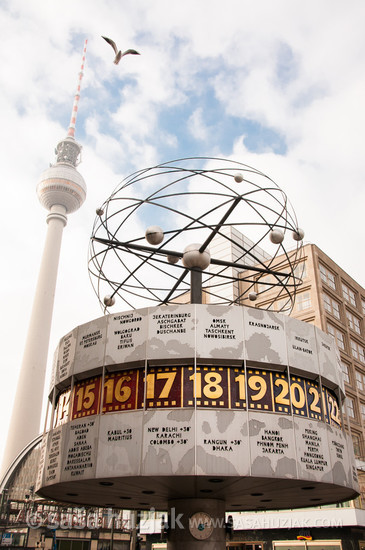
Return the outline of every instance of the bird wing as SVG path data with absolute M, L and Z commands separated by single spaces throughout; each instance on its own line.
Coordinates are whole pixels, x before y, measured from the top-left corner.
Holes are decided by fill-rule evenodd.
M 123 51 L 123 56 L 129 54 L 141 55 L 140 54 L 140 53 L 133 49 L 127 49 L 124 53 Z
M 118 53 L 118 49 L 115 43 L 112 39 L 111 39 L 103 36 L 101 37 L 112 46 L 115 52 L 116 55 Z

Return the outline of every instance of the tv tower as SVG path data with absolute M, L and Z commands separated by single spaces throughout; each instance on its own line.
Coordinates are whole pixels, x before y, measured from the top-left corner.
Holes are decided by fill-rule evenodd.
M 40 203 L 49 211 L 46 220 L 48 225 L 46 239 L 38 279 L 24 352 L 7 439 L 1 471 L 1 479 L 18 455 L 33 439 L 39 435 L 50 333 L 58 268 L 63 230 L 67 223 L 67 215 L 79 209 L 86 199 L 86 185 L 83 178 L 76 168 L 80 161 L 81 145 L 76 142 L 74 136 L 87 43 L 87 39 L 84 45 L 81 68 L 69 126 L 66 138 L 59 142 L 56 148 L 56 162 L 43 172 L 36 189 Z

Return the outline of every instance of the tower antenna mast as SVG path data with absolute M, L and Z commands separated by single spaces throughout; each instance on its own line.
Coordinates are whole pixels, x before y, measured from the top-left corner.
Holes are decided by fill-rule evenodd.
M 86 53 L 87 44 L 88 40 L 86 38 L 84 45 L 82 60 L 81 67 L 79 75 L 78 83 L 73 105 L 71 117 L 69 126 L 67 136 L 74 138 L 75 136 L 75 129 L 78 110 L 79 101 L 80 97 L 81 84 L 84 73 L 84 69 Z

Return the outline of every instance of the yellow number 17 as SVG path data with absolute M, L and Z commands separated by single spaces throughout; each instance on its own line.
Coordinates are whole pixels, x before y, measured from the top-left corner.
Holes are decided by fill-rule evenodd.
M 175 372 L 162 372 L 160 373 L 151 373 L 147 375 L 146 380 L 146 395 L 147 399 L 167 399 L 171 390 L 174 381 L 177 373 Z M 155 380 L 161 380 L 165 379 L 166 381 L 158 397 L 155 397 Z

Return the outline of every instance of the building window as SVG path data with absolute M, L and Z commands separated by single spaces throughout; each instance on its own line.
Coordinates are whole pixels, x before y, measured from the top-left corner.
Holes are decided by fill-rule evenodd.
M 232 550 L 262 550 L 264 542 L 235 542 L 233 543 L 227 543 L 227 544 L 226 548 Z
M 339 303 L 328 295 L 324 293 L 323 294 L 324 306 L 325 310 L 334 316 L 338 319 L 340 319 L 340 307 Z
M 343 376 L 345 382 L 350 383 L 349 373 L 348 366 L 348 365 L 341 360 L 341 367 L 343 375 Z
M 290 540 L 286 541 L 280 541 L 272 543 L 273 550 L 342 550 L 342 546 L 340 541 L 327 540 L 315 541 L 305 541 L 303 540 L 299 541 Z M 305 533 L 307 529 L 303 529 L 303 533 Z M 227 548 L 230 548 L 232 546 L 228 544 Z M 239 548 L 239 546 L 236 547 Z
M 355 293 L 344 283 L 342 283 L 342 289 L 343 295 L 345 300 L 355 307 L 356 307 L 356 300 Z
M 358 457 L 361 455 L 360 446 L 360 437 L 357 435 L 353 434 L 352 437 L 354 452 L 355 456 Z
M 90 541 L 82 540 L 69 540 L 59 539 L 57 542 L 57 548 L 60 550 L 89 550 L 90 546 Z
M 327 324 L 327 329 L 329 334 L 333 336 L 337 344 L 338 348 L 345 350 L 344 334 L 338 329 L 332 325 L 328 323 Z
M 353 357 L 359 361 L 365 364 L 365 349 L 360 345 L 356 342 L 354 340 L 350 339 L 351 351 Z
M 357 371 L 355 371 L 356 381 L 357 387 L 360 391 L 364 391 L 365 385 L 365 377 L 361 372 Z
M 346 401 L 348 414 L 351 418 L 355 418 L 354 401 L 355 400 L 347 396 Z
M 361 300 L 362 306 L 362 310 L 364 316 L 365 314 L 365 299 L 362 298 Z
M 360 413 L 363 420 L 365 420 L 365 404 L 361 403 L 360 404 Z
M 319 265 L 320 276 L 323 282 L 333 289 L 336 289 L 335 279 L 335 275 L 330 271 L 324 266 L 324 265 L 320 264 Z
M 307 279 L 307 272 L 306 263 L 307 262 L 303 261 L 296 265 L 294 269 L 294 276 L 304 280 L 306 277 Z
M 348 324 L 350 329 L 354 331 L 358 334 L 361 334 L 360 325 L 360 319 L 352 314 L 352 313 L 346 310 L 346 316 L 348 320 Z
M 262 276 L 258 279 L 257 288 L 258 292 L 260 293 L 271 290 L 276 281 L 275 277 L 271 274 L 266 275 Z
M 281 309 L 288 308 L 290 305 L 290 299 L 288 298 L 282 298 L 280 299 L 275 301 L 274 306 L 275 311 L 280 312 L 283 310 Z
M 296 311 L 300 311 L 311 308 L 311 298 L 310 293 L 308 290 L 307 292 L 303 292 L 299 293 L 296 294 L 295 303 L 295 307 Z

